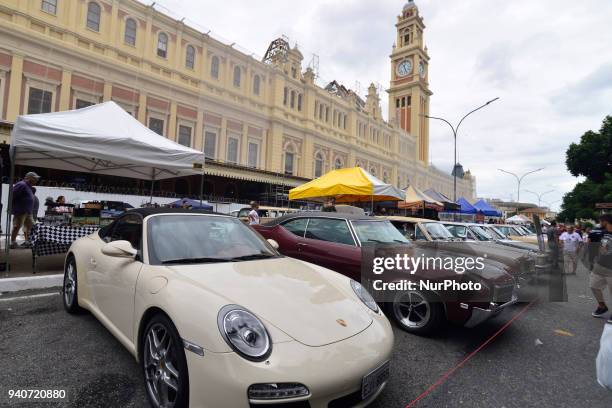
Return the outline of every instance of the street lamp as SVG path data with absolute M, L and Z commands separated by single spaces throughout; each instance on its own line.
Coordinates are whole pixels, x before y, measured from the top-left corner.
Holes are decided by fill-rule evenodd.
M 545 195 L 556 191 L 554 190 L 550 190 L 540 194 L 536 192 L 524 189 L 523 191 L 536 195 L 538 198 L 538 207 L 540 207 L 541 206 L 542 198 Z
M 500 171 L 511 175 L 515 177 L 517 181 L 518 184 L 517 189 L 517 203 L 521 202 L 520 201 L 520 184 L 524 177 L 530 174 L 543 170 L 545 168 L 538 168 L 538 169 L 531 171 L 528 172 L 519 177 L 517 174 L 501 169 L 497 169 Z
M 472 110 L 462 117 L 462 118 L 455 128 L 448 120 L 443 118 L 430 116 L 425 114 L 420 115 L 429 119 L 434 119 L 442 121 L 448 124 L 451 128 L 453 132 L 454 140 L 454 162 L 453 173 L 454 191 L 453 200 L 455 203 L 457 199 L 456 194 L 457 196 L 456 180 L 457 174 L 457 134 L 460 126 L 464 119 L 473 113 L 487 106 L 493 102 L 499 99 L 498 97 L 488 101 L 484 104 Z

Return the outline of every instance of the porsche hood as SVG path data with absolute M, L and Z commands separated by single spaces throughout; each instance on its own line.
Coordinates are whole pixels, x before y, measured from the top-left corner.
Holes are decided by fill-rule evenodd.
M 372 319 L 366 307 L 354 294 L 347 279 L 323 268 L 290 258 L 284 257 L 264 260 L 210 264 L 171 266 L 170 269 L 202 290 L 212 292 L 226 299 L 227 303 L 239 304 L 257 315 L 266 324 L 271 324 L 294 339 L 308 346 L 320 346 L 340 341 L 361 332 L 372 323 Z

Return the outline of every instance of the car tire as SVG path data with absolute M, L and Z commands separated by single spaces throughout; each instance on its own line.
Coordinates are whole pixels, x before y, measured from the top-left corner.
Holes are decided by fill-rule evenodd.
M 440 300 L 433 294 L 417 290 L 401 292 L 397 294 L 393 302 L 387 304 L 388 312 L 399 327 L 405 331 L 418 335 L 424 336 L 433 334 L 439 330 L 445 322 L 445 317 L 444 308 Z
M 189 382 L 186 358 L 182 341 L 175 326 L 166 315 L 160 313 L 153 316 L 148 322 L 141 338 L 141 365 L 147 394 L 149 401 L 153 407 L 170 406 L 177 408 L 189 407 Z
M 63 304 L 66 311 L 71 314 L 76 314 L 82 312 L 83 310 L 78 303 L 78 299 L 77 270 L 75 257 L 71 255 L 66 259 L 62 290 L 62 294 Z

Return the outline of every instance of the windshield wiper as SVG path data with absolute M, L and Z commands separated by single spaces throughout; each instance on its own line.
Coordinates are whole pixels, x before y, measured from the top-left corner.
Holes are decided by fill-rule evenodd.
M 263 253 L 259 253 L 257 254 L 244 255 L 242 256 L 234 257 L 227 259 L 230 261 L 242 261 L 260 259 L 264 259 L 276 257 L 277 256 L 273 254 Z
M 232 259 L 225 258 L 203 257 L 198 258 L 182 258 L 165 260 L 160 263 L 165 264 L 186 264 L 205 263 L 228 262 L 232 261 Z

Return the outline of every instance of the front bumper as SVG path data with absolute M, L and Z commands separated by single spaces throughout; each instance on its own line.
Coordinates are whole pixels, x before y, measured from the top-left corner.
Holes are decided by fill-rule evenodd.
M 272 353 L 266 361 L 258 362 L 248 361 L 233 352 L 217 353 L 206 351 L 204 356 L 199 356 L 186 350 L 190 384 L 190 406 L 200 408 L 220 408 L 224 407 L 239 408 L 255 407 L 260 404 L 267 406 L 284 403 L 286 407 L 297 406 L 308 406 L 312 408 L 327 408 L 331 401 L 351 396 L 360 391 L 363 377 L 374 369 L 390 359 L 394 340 L 390 324 L 384 316 L 375 316 L 371 325 L 363 331 L 345 340 L 319 347 L 310 347 L 296 341 L 274 343 Z M 310 396 L 272 401 L 249 401 L 247 391 L 250 385 L 257 383 L 276 383 L 291 382 L 304 384 L 310 391 Z M 387 383 L 383 383 L 367 400 L 359 402 L 356 406 L 366 406 L 376 398 Z
M 497 315 L 505 308 L 517 302 L 519 297 L 514 294 L 511 300 L 503 304 L 499 304 L 491 302 L 489 308 L 485 309 L 477 307 L 473 307 L 471 316 L 468 320 L 464 325 L 465 327 L 472 328 Z

